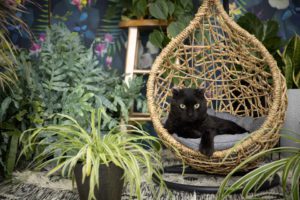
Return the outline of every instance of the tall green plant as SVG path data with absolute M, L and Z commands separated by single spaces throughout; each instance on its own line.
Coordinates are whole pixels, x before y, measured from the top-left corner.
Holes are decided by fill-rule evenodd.
M 108 128 L 113 127 L 121 120 L 128 121 L 128 111 L 131 107 L 134 101 L 144 102 L 140 93 L 143 82 L 142 78 L 132 79 L 127 85 L 116 71 L 107 70 L 99 64 L 97 58 L 94 54 L 93 45 L 89 48 L 83 46 L 77 33 L 72 33 L 64 25 L 53 25 L 52 28 L 47 30 L 45 41 L 35 43 L 36 51 L 30 51 L 24 50 L 20 52 L 17 62 L 17 73 L 19 81 L 11 90 L 0 94 L 0 127 L 3 134 L 8 135 L 13 135 L 16 139 L 24 129 L 37 127 L 51 123 L 60 123 L 62 119 L 48 118 L 55 113 L 62 113 L 67 114 L 82 122 L 82 126 L 88 127 L 88 113 L 95 107 L 103 107 L 107 112 L 107 117 L 105 123 Z M 6 156 L 10 161 L 5 161 L 5 163 L 13 163 L 15 156 Z M 6 171 L 10 174 L 13 169 L 13 167 Z M 54 140 L 57 138 L 49 138 Z M 17 148 L 15 144 L 15 152 Z M 7 152 L 7 148 L 3 151 Z M 141 103 L 138 105 L 145 105 Z M 8 140 L 12 142 L 15 140 Z
M 278 53 L 281 57 L 283 61 L 284 65 L 280 66 L 284 75 L 285 75 L 287 85 L 288 89 L 295 88 L 300 88 L 300 36 L 296 34 L 295 36 L 290 39 L 284 48 L 283 54 L 282 52 L 281 54 L 279 50 Z
M 56 163 L 56 166 L 47 174 L 50 175 L 60 170 L 63 175 L 67 174 L 68 177 L 73 177 L 73 172 L 75 165 L 79 162 L 83 164 L 83 182 L 86 177 L 90 177 L 90 184 L 89 199 L 94 199 L 94 193 L 95 187 L 99 187 L 99 166 L 113 163 L 124 170 L 124 184 L 129 186 L 130 196 L 136 195 L 138 199 L 141 199 L 141 186 L 142 180 L 145 180 L 153 193 L 161 192 L 165 187 L 161 174 L 162 166 L 160 154 L 161 147 L 158 138 L 149 135 L 148 133 L 137 127 L 132 125 L 117 125 L 104 134 L 102 129 L 107 115 L 104 108 L 100 108 L 96 111 L 92 110 L 89 122 L 90 129 L 86 130 L 79 122 L 70 116 L 62 114 L 57 115 L 69 123 L 54 125 L 50 125 L 33 129 L 29 129 L 22 134 L 21 140 L 24 146 L 22 153 L 25 154 L 29 151 L 32 152 L 36 148 L 40 146 L 46 146 L 46 148 L 35 157 L 33 161 L 35 168 L 40 169 L 51 163 Z M 159 191 L 155 191 L 152 179 L 153 174 L 159 178 Z M 49 137 L 57 137 L 55 141 L 48 140 Z
M 16 56 L 15 58 L 16 51 L 12 43 L 9 38 L 8 26 L 20 26 L 24 32 L 30 33 L 25 23 L 17 16 L 16 12 L 23 12 L 25 9 L 21 3 L 21 1 L 13 0 L 11 1 L 0 1 L 0 91 L 0 97 L 5 92 L 8 87 L 12 90 L 10 91 L 13 92 L 12 88 L 18 84 L 18 79 L 16 73 Z M 1 102 L 0 107 L 0 168 L 0 177 L 4 172 L 8 172 L 10 174 L 14 166 L 15 158 L 17 147 L 18 140 L 17 140 L 19 132 L 14 129 L 9 128 L 9 132 L 6 125 L 4 129 L 2 122 L 5 115 L 6 110 L 9 106 L 12 101 L 12 98 L 6 98 L 4 99 L 0 98 Z
M 249 199 L 249 193 L 254 193 L 251 198 L 254 198 L 256 192 L 260 189 L 263 184 L 278 172 L 282 172 L 281 179 L 285 199 L 298 200 L 300 195 L 299 192 L 300 188 L 299 184 L 300 178 L 300 148 L 294 147 L 278 147 L 260 152 L 250 157 L 243 162 L 227 175 L 223 181 L 219 189 L 217 196 L 217 200 L 221 200 L 226 199 L 229 195 L 238 190 L 242 190 L 242 194 L 244 198 Z M 248 163 L 258 159 L 266 156 L 272 153 L 289 153 L 290 156 L 266 164 L 250 172 L 242 177 L 230 186 L 227 186 L 229 180 L 232 176 L 235 173 Z M 285 137 L 295 142 L 300 144 L 300 140 L 295 137 L 290 136 L 282 134 L 281 137 Z M 291 190 L 289 192 L 287 185 L 290 179 L 291 186 Z
M 103 106 L 110 113 L 112 117 L 107 126 L 114 126 L 121 117 L 128 121 L 128 110 L 132 105 L 134 100 L 141 96 L 140 91 L 143 84 L 142 78 L 137 78 L 130 81 L 128 85 L 123 81 L 121 76 L 116 71 L 103 69 L 94 53 L 93 44 L 88 49 L 82 45 L 78 34 L 70 31 L 63 25 L 53 25 L 46 33 L 46 40 L 40 44 L 40 49 L 36 52 L 29 54 L 25 52 L 21 56 L 21 60 L 20 65 L 33 65 L 27 67 L 31 68 L 29 81 L 31 94 L 38 96 L 44 108 L 44 119 L 53 113 L 62 112 L 75 117 L 85 122 L 87 113 L 91 111 L 92 107 L 98 107 Z

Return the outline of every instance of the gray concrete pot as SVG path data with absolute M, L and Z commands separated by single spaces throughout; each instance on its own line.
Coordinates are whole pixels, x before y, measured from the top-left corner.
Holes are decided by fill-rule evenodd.
M 284 130 L 281 131 L 281 133 L 287 134 L 299 139 L 300 139 L 299 135 L 292 134 L 285 130 L 290 130 L 292 131 L 300 134 L 300 89 L 289 89 L 288 92 L 288 107 L 287 109 L 285 122 L 283 128 Z M 300 147 L 300 146 L 299 142 L 298 144 L 288 139 L 284 138 L 281 137 L 280 142 L 280 146 Z M 285 156 L 285 154 L 282 155 Z

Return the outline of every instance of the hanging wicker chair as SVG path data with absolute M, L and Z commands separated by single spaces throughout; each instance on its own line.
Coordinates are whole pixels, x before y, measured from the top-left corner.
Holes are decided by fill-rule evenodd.
M 210 173 L 226 174 L 248 157 L 266 149 L 273 148 L 279 141 L 279 131 L 284 121 L 287 102 L 285 81 L 278 68 L 275 60 L 261 43 L 253 36 L 237 25 L 227 14 L 218 0 L 204 0 L 195 17 L 185 29 L 164 48 L 153 64 L 147 84 L 147 98 L 150 115 L 155 129 L 167 147 L 175 148 L 185 163 L 196 169 Z M 213 109 L 217 112 L 227 112 L 235 116 L 266 117 L 262 126 L 234 148 L 215 152 L 210 158 L 178 142 L 163 126 L 163 119 L 167 116 L 170 106 L 168 100 L 172 95 L 171 88 L 175 87 L 189 87 L 206 88 L 206 96 L 208 107 Z M 255 161 L 245 166 L 244 170 L 252 168 L 259 162 Z

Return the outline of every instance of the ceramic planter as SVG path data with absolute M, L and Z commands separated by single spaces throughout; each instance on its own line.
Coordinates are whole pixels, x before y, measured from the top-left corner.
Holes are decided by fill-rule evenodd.
M 287 109 L 285 122 L 284 124 L 283 129 L 292 131 L 300 134 L 300 89 L 289 89 L 288 92 L 288 107 Z M 300 144 L 287 139 L 282 137 L 280 140 L 280 146 L 300 147 Z M 281 131 L 281 133 L 288 134 L 299 139 L 300 139 L 300 135 L 292 134 L 287 131 Z
M 99 181 L 100 185 L 99 188 L 95 188 L 95 193 L 96 200 L 119 200 L 121 199 L 123 184 L 124 182 L 122 178 L 124 171 L 120 168 L 115 165 L 115 164 L 112 163 L 108 166 L 104 165 L 100 165 L 99 172 Z M 74 171 L 76 183 L 80 198 L 80 200 L 88 200 L 89 188 L 89 177 L 86 177 L 86 178 L 83 184 L 82 181 L 82 164 L 77 164 L 75 167 Z

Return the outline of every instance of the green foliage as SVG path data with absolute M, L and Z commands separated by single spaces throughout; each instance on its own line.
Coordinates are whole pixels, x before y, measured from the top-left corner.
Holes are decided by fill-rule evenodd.
M 149 41 L 155 46 L 159 48 L 162 48 L 168 44 L 170 40 L 162 31 L 155 29 L 154 31 L 149 34 Z
M 121 4 L 123 9 L 123 19 L 154 19 L 166 20 L 171 23 L 167 26 L 167 31 L 166 35 L 162 30 L 157 30 L 153 31 L 150 35 L 149 41 L 157 47 L 162 48 L 169 42 L 172 37 L 176 37 L 176 35 L 182 31 L 189 23 L 193 16 L 194 10 L 192 0 L 111 0 L 109 1 L 117 6 Z
M 159 48 L 163 48 L 162 44 L 164 40 L 164 36 L 165 37 L 163 33 L 161 31 L 155 30 L 149 34 L 149 39 L 153 45 L 159 47 Z
M 0 91 L 4 91 L 6 87 L 10 87 L 12 85 L 16 83 L 17 79 L 15 69 L 15 51 L 14 47 L 9 38 L 9 34 L 8 27 L 13 25 L 20 26 L 24 31 L 29 32 L 25 23 L 15 14 L 18 12 L 23 12 L 23 8 L 20 4 L 15 1 L 1 1 L 0 4 Z
M 237 20 L 237 23 L 244 29 L 255 36 L 258 40 L 260 40 L 272 55 L 276 54 L 276 51 L 283 45 L 283 41 L 281 39 L 278 35 L 279 30 L 279 26 L 278 22 L 271 20 L 265 21 L 267 22 L 262 22 L 257 16 L 251 13 L 246 13 Z
M 107 115 L 104 108 L 100 108 L 96 111 L 92 110 L 89 122 L 89 131 L 79 125 L 80 123 L 70 116 L 59 114 L 56 116 L 65 119 L 61 121 L 68 121 L 68 123 L 56 125 L 51 125 L 33 129 L 29 129 L 22 134 L 22 139 L 24 147 L 21 154 L 26 154 L 33 151 L 36 147 L 43 146 L 47 147 L 37 155 L 33 161 L 35 168 L 40 169 L 51 163 L 56 163 L 56 167 L 49 171 L 48 176 L 60 170 L 62 175 L 73 176 L 73 172 L 75 165 L 80 161 L 83 165 L 83 182 L 86 177 L 90 176 L 90 184 L 89 199 L 94 199 L 94 188 L 99 186 L 99 166 L 103 164 L 108 166 L 111 162 L 124 170 L 124 184 L 129 186 L 131 198 L 134 194 L 138 199 L 142 198 L 140 186 L 143 179 L 150 186 L 150 190 L 157 195 L 161 194 L 162 189 L 166 189 L 162 176 L 161 171 L 163 167 L 161 161 L 160 153 L 161 147 L 158 138 L 151 136 L 146 132 L 136 126 L 123 124 L 114 126 L 105 134 L 102 133 L 103 123 Z M 159 178 L 159 191 L 154 191 L 154 184 L 151 179 L 154 174 Z M 58 139 L 54 141 L 47 140 L 47 137 L 54 137 Z M 49 156 L 54 156 L 50 160 Z
M 279 53 L 284 63 L 283 67 L 282 65 L 281 67 L 286 79 L 288 89 L 289 88 L 300 88 L 300 36 L 296 34 L 295 36 L 290 39 L 286 45 L 282 54 Z
M 167 27 L 167 35 L 163 34 L 165 33 L 161 31 L 156 31 L 151 33 L 152 35 L 153 36 L 149 37 L 149 41 L 154 45 L 160 48 L 161 48 L 167 45 L 171 38 L 173 38 L 177 36 L 189 23 L 192 20 L 193 16 L 193 5 L 191 0 L 174 1 L 168 0 L 170 1 L 162 1 L 158 0 L 154 2 L 155 3 L 150 4 L 149 9 L 151 15 L 156 18 L 168 20 L 170 22 L 168 26 Z M 164 36 L 162 40 L 158 40 L 156 39 L 161 37 L 162 34 Z M 151 8 L 152 4 L 157 6 Z M 164 15 L 160 14 L 164 12 Z
M 30 82 L 32 83 L 30 92 L 38 97 L 44 107 L 44 119 L 54 113 L 61 112 L 68 114 L 83 122 L 86 121 L 86 114 L 94 107 L 104 106 L 112 116 L 109 126 L 114 126 L 121 117 L 128 121 L 128 111 L 133 103 L 134 99 L 140 96 L 140 91 L 142 84 L 141 78 L 137 78 L 131 81 L 128 87 L 124 82 L 121 77 L 116 71 L 106 70 L 98 64 L 99 62 L 93 52 L 93 44 L 88 50 L 83 46 L 77 33 L 71 33 L 65 26 L 59 25 L 53 25 L 51 29 L 48 29 L 46 33 L 47 37 L 45 42 L 41 43 L 41 51 L 35 58 L 31 60 L 31 64 L 23 60 L 29 60 L 33 57 L 25 53 L 21 54 L 21 65 L 29 65 L 31 73 Z M 130 91 L 130 97 L 126 94 Z M 117 113 L 115 112 L 122 110 L 122 112 Z
M 93 52 L 93 45 L 88 49 L 81 44 L 80 38 L 77 33 L 71 33 L 65 26 L 59 25 L 53 25 L 52 29 L 48 29 L 46 33 L 47 35 L 45 42 L 40 43 L 42 49 L 37 53 L 33 53 L 26 50 L 21 51 L 18 57 L 17 66 L 18 66 L 17 73 L 19 81 L 12 89 L 6 93 L 0 94 L 0 128 L 3 133 L 7 135 L 15 135 L 29 128 L 39 127 L 51 123 L 61 123 L 61 119 L 49 118 L 55 113 L 62 113 L 70 115 L 80 121 L 82 126 L 89 129 L 88 118 L 89 112 L 94 108 L 102 107 L 108 112 L 105 122 L 107 128 L 114 127 L 121 119 L 128 121 L 128 111 L 135 100 L 142 102 L 141 106 L 146 104 L 140 93 L 143 82 L 142 77 L 131 80 L 128 85 L 124 82 L 122 77 L 115 71 L 104 69 L 99 63 Z M 52 140 L 56 140 L 56 138 L 48 138 Z M 5 154 L 4 149 L 1 154 Z M 6 161 L 1 163 L 10 163 Z M 10 168 L 7 172 L 12 171 Z
M 171 6 L 172 10 L 174 10 L 174 4 L 172 2 L 168 1 L 167 1 L 158 0 L 154 2 L 149 4 L 149 11 L 150 15 L 151 15 L 155 18 L 160 19 L 167 20 L 168 18 L 169 13 L 168 4 L 167 2 L 168 2 L 173 5 L 172 8 Z
M 242 194 L 245 199 L 248 199 L 249 192 L 257 192 L 262 185 L 273 176 L 278 172 L 282 171 L 282 185 L 284 193 L 286 199 L 298 200 L 299 196 L 300 164 L 300 147 L 279 147 L 272 149 L 263 151 L 248 158 L 234 169 L 233 171 L 229 173 L 223 181 L 219 189 L 217 196 L 217 200 L 221 200 L 226 199 L 227 196 L 240 189 L 242 189 Z M 227 186 L 228 181 L 232 176 L 235 173 L 248 163 L 268 155 L 271 153 L 290 153 L 290 156 L 271 162 L 260 167 L 250 172 L 242 177 L 230 186 Z M 282 134 L 282 137 L 285 137 L 299 144 L 300 144 L 300 140 L 295 137 L 290 136 Z M 291 191 L 287 191 L 287 181 L 291 179 Z M 292 178 L 288 178 L 289 174 Z
M 276 60 L 278 65 L 281 69 L 286 78 L 286 82 L 288 89 L 293 88 L 300 88 L 300 39 L 299 35 L 296 35 L 290 39 L 284 47 L 283 54 L 280 50 L 283 46 L 284 42 L 282 40 L 278 35 L 279 29 L 279 24 L 275 21 L 270 20 L 265 22 L 263 22 L 259 19 L 252 13 L 247 13 L 240 17 L 237 22 L 240 26 L 252 34 L 259 40 L 263 43 L 263 44 L 274 57 Z
M 167 28 L 167 33 L 171 35 L 171 37 L 176 37 L 176 35 L 177 35 L 185 28 L 187 24 L 186 23 L 182 23 L 182 22 L 177 21 L 175 22 L 171 22 Z
M 140 18 L 146 15 L 147 9 L 147 0 L 136 0 L 134 1 L 133 2 L 134 6 L 133 7 L 133 12 L 136 14 L 137 18 Z

